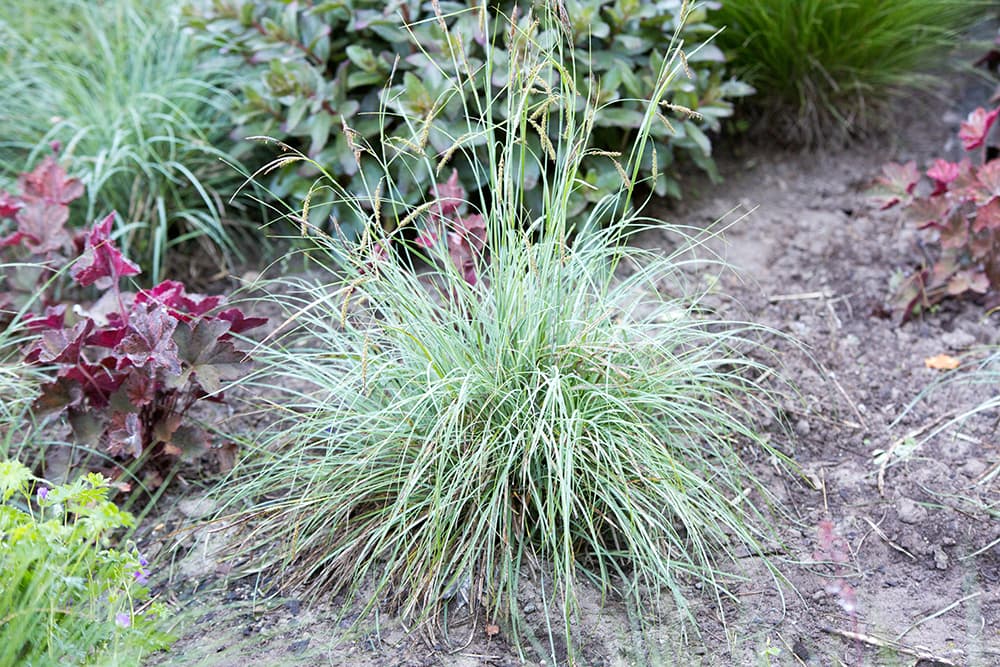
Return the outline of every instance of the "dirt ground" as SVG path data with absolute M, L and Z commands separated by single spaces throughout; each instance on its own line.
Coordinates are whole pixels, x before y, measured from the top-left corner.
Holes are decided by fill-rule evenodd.
M 797 338 L 806 350 L 778 336 L 772 341 L 781 369 L 799 391 L 782 406 L 784 423 L 762 424 L 801 466 L 802 477 L 780 476 L 766 459 L 754 462 L 755 470 L 787 507 L 791 517 L 781 532 L 783 547 L 773 555 L 790 584 L 779 591 L 759 563 L 748 556 L 737 565 L 747 580 L 735 588 L 740 604 L 724 604 L 725 621 L 708 598 L 698 612 L 701 635 L 685 632 L 669 609 L 654 623 L 641 624 L 635 612 L 586 592 L 582 598 L 577 664 L 588 665 L 975 665 L 1000 665 L 1000 441 L 996 427 L 1000 411 L 988 411 L 922 443 L 923 438 L 952 415 L 999 394 L 997 385 L 952 385 L 912 404 L 943 372 L 925 368 L 924 359 L 944 352 L 963 359 L 958 376 L 1000 342 L 997 319 L 972 302 L 952 302 L 900 327 L 885 310 L 891 275 L 914 265 L 916 237 L 896 211 L 878 212 L 863 193 L 885 161 L 955 156 L 954 134 L 961 114 L 985 100 L 982 86 L 960 90 L 955 103 L 927 101 L 905 113 L 910 118 L 893 135 L 842 150 L 810 155 L 745 146 L 718 158 L 725 182 L 717 187 L 698 177 L 685 184 L 686 202 L 660 211 L 666 220 L 706 227 L 732 209 L 748 215 L 725 232 L 725 244 L 715 244 L 736 270 L 722 274 L 708 300 L 723 316 L 756 321 Z M 172 529 L 210 514 L 213 507 L 194 492 L 159 519 L 148 543 L 153 550 L 182 542 L 158 588 L 186 622 L 175 648 L 152 663 L 231 666 L 248 665 L 466 666 L 523 664 L 501 632 L 489 637 L 481 621 L 466 619 L 451 626 L 450 643 L 407 634 L 397 618 L 375 617 L 362 635 L 346 633 L 351 617 L 337 622 L 336 603 L 267 598 L 268 577 L 226 581 L 219 550 L 225 536 L 206 529 L 165 539 Z M 528 615 L 538 632 L 525 664 L 550 665 L 566 661 L 566 646 L 546 644 L 544 614 L 537 608 Z M 838 569 L 816 563 L 820 525 L 831 527 L 845 561 Z M 637 241 L 649 247 L 670 246 L 674 240 L 652 231 Z M 894 451 L 880 483 L 880 452 Z M 848 590 L 857 598 L 851 612 Z

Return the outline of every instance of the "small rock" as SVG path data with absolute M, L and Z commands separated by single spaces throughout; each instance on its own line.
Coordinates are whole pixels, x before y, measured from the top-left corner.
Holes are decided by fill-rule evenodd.
M 975 479 L 981 475 L 986 469 L 986 465 L 984 461 L 972 458 L 965 463 L 957 470 L 967 477 Z
M 216 502 L 206 497 L 200 498 L 189 498 L 180 501 L 177 506 L 179 511 L 188 518 L 197 519 L 205 516 L 214 512 L 216 508 Z
M 792 646 L 792 653 L 802 662 L 808 662 L 810 659 L 810 652 L 802 640 L 798 638 Z
M 294 653 L 300 653 L 306 650 L 311 640 L 307 638 L 305 639 L 299 640 L 291 643 L 288 648 L 289 652 Z
M 794 428 L 797 435 L 801 437 L 805 437 L 809 434 L 811 430 L 811 426 L 807 419 L 803 418 L 797 421 Z
M 934 549 L 934 563 L 937 570 L 947 570 L 949 563 L 949 557 L 940 546 L 939 546 Z
M 927 519 L 928 513 L 927 509 L 919 505 L 910 498 L 903 497 L 898 500 L 896 505 L 898 518 L 902 522 L 910 524 L 918 524 L 923 522 Z
M 953 350 L 965 349 L 975 344 L 976 340 L 975 336 L 965 331 L 960 330 L 956 330 L 951 332 L 946 333 L 941 336 L 941 341 L 949 348 Z

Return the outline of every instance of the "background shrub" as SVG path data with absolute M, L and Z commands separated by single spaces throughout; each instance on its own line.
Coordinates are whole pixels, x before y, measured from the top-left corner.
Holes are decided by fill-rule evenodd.
M 141 264 L 152 282 L 162 279 L 167 250 L 197 239 L 220 266 L 238 249 L 226 200 L 243 180 L 227 161 L 235 161 L 234 144 L 227 138 L 233 123 L 227 112 L 236 102 L 218 85 L 224 76 L 221 63 L 199 56 L 165 0 L 142 2 L 134 0 L 11 0 L 0 3 L 0 84 L 7 93 L 0 110 L 0 188 L 8 188 L 16 175 L 41 159 L 53 141 L 60 143 L 86 188 L 80 218 L 89 223 L 115 209 L 120 215 L 120 242 L 128 254 Z M 173 274 L 190 278 L 193 262 L 175 264 Z
M 461 185 L 473 192 L 483 183 L 470 160 L 484 160 L 485 146 L 470 156 L 453 148 L 469 129 L 465 118 L 493 113 L 500 122 L 506 107 L 503 100 L 489 97 L 504 92 L 513 58 L 510 31 L 499 20 L 485 33 L 475 3 L 355 0 L 335 3 L 288 3 L 275 0 L 199 0 L 189 6 L 189 22 L 227 57 L 241 93 L 234 111 L 240 136 L 264 135 L 280 139 L 322 165 L 333 179 L 355 196 L 374 191 L 380 168 L 369 160 L 356 164 L 352 141 L 386 141 L 375 150 L 387 165 L 395 190 L 406 206 L 417 202 L 436 179 L 435 170 L 457 168 Z M 611 153 L 589 155 L 580 175 L 589 186 L 574 195 L 577 212 L 618 188 L 619 179 L 618 153 L 628 150 L 643 119 L 645 105 L 655 84 L 656 70 L 679 24 L 682 0 L 569 0 L 559 26 L 551 26 L 538 41 L 550 45 L 558 33 L 568 34 L 574 48 L 566 50 L 582 94 L 593 96 L 594 119 L 593 146 Z M 720 49 L 702 42 L 714 33 L 705 10 L 698 8 L 681 30 L 690 75 L 673 81 L 663 100 L 698 113 L 653 125 L 641 171 L 657 194 L 681 197 L 677 161 L 688 160 L 715 176 L 708 133 L 732 112 L 731 98 L 749 93 L 749 87 L 726 77 Z M 276 170 L 267 183 L 273 195 L 301 205 L 318 171 L 299 160 Z M 538 24 L 529 2 L 488 3 L 516 21 L 522 30 Z M 538 154 L 557 140 L 558 127 L 545 128 L 527 117 L 529 146 Z M 335 203 L 332 212 L 341 230 L 354 234 L 364 226 L 348 205 Z M 304 206 L 315 224 L 328 230 L 329 201 L 317 195 Z M 525 191 L 535 212 L 542 199 L 533 189 L 540 176 L 530 162 Z M 457 88 L 452 82 L 488 59 L 491 66 Z M 428 156 L 428 160 L 393 160 L 400 151 Z M 390 226 L 397 221 L 388 214 L 381 222 Z M 539 97 L 551 96 L 551 91 L 538 90 Z
M 726 28 L 717 41 L 731 58 L 729 65 L 734 73 L 755 87 L 758 94 L 746 102 L 760 129 L 788 144 L 818 144 L 841 141 L 885 123 L 888 104 L 893 95 L 922 89 L 934 81 L 929 72 L 940 72 L 963 30 L 980 17 L 987 3 L 970 0 L 725 0 L 715 20 Z
M 223 512 L 244 513 L 251 531 L 240 535 L 236 551 L 257 567 L 282 567 L 282 584 L 309 586 L 314 594 L 345 590 L 347 601 L 364 594 L 369 610 L 382 602 L 433 632 L 445 611 L 470 607 L 505 625 L 514 644 L 522 643 L 521 583 L 531 580 L 550 611 L 551 631 L 572 641 L 577 587 L 584 581 L 638 602 L 646 614 L 666 589 L 684 610 L 688 583 L 699 581 L 719 600 L 728 583 L 716 564 L 740 544 L 761 556 L 768 494 L 750 475 L 737 450 L 742 444 L 783 459 L 751 426 L 750 414 L 769 394 L 752 380 L 764 370 L 749 354 L 759 328 L 710 320 L 692 300 L 667 294 L 684 292 L 679 255 L 665 256 L 624 246 L 627 228 L 644 224 L 630 205 L 650 127 L 659 123 L 657 108 L 684 70 L 676 50 L 661 62 L 617 191 L 588 209 L 589 223 L 574 214 L 570 195 L 579 188 L 600 106 L 574 106 L 580 95 L 560 38 L 542 44 L 546 31 L 507 26 L 517 58 L 502 96 L 504 111 L 467 119 L 458 150 L 473 156 L 488 148 L 476 174 L 487 186 L 471 197 L 453 181 L 432 185 L 429 200 L 408 210 L 420 236 L 382 231 L 378 202 L 394 197 L 389 165 L 374 182 L 386 192 L 352 200 L 332 174 L 324 184 L 369 223 L 357 242 L 318 234 L 315 255 L 331 278 L 277 281 L 275 299 L 289 313 L 284 325 L 295 328 L 258 351 L 260 396 L 269 397 L 274 427 L 258 440 L 220 490 Z M 524 219 L 522 202 L 530 193 L 524 174 L 537 173 L 543 205 L 537 218 Z M 554 131 L 551 151 L 532 151 L 530 119 Z M 612 224 L 567 244 L 573 229 Z M 476 80 L 474 65 L 450 87 Z M 560 99 L 538 98 L 540 88 Z

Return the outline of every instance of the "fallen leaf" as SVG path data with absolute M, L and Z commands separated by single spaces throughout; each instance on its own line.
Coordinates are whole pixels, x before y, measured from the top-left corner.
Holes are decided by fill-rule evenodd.
M 945 354 L 940 354 L 935 356 L 926 358 L 924 361 L 926 367 L 931 369 L 940 370 L 952 370 L 956 368 L 960 365 L 960 361 L 956 358 Z
M 485 627 L 485 631 L 488 637 L 492 637 L 499 634 L 500 630 L 499 626 L 494 624 L 487 624 Z
M 234 468 L 238 448 L 235 443 L 230 442 L 222 445 L 214 449 L 218 461 L 220 473 L 224 474 L 229 472 Z

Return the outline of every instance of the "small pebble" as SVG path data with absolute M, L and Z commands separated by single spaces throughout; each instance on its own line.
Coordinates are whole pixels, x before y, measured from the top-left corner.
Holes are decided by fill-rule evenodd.
M 949 557 L 939 545 L 934 551 L 934 563 L 937 570 L 947 570 L 949 563 Z
M 923 522 L 927 519 L 928 513 L 927 509 L 918 504 L 910 498 L 903 497 L 898 500 L 896 505 L 898 517 L 901 522 L 911 524 L 918 524 Z
M 986 463 L 978 459 L 970 459 L 959 468 L 960 472 L 967 477 L 972 478 L 976 478 L 986 470 Z
M 307 638 L 305 639 L 299 640 L 291 643 L 288 648 L 289 652 L 294 653 L 300 653 L 306 650 L 311 640 Z
M 976 340 L 975 336 L 965 331 L 957 330 L 946 333 L 941 336 L 941 341 L 949 348 L 953 350 L 959 350 L 967 348 L 975 344 Z
M 195 519 L 200 518 L 212 513 L 216 510 L 216 503 L 209 498 L 201 497 L 195 497 L 182 500 L 176 506 L 184 516 Z

